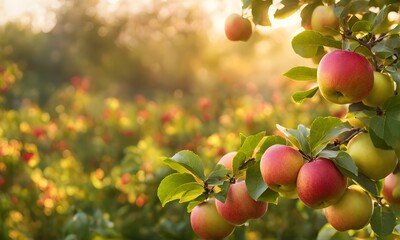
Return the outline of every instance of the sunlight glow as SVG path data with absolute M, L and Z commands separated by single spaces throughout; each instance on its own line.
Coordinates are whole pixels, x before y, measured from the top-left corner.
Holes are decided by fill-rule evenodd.
M 0 3 L 0 14 L 3 16 L 0 20 L 0 25 L 4 24 L 10 21 L 18 22 L 25 25 L 30 24 L 34 32 L 50 32 L 56 23 L 56 17 L 55 10 L 62 7 L 60 1 L 56 0 L 51 1 L 45 0 L 30 0 L 27 5 L 26 0 L 5 0 Z M 144 11 L 151 6 L 152 1 L 145 0 L 141 1 L 117 0 L 100 0 L 96 6 L 92 10 L 102 18 L 107 21 L 111 22 L 120 16 L 137 13 L 139 11 Z M 211 27 L 216 31 L 222 33 L 225 19 L 231 13 L 242 14 L 242 2 L 239 0 L 222 0 L 218 1 L 212 0 L 202 0 L 200 5 L 212 20 L 213 24 Z M 300 17 L 297 13 L 286 19 L 280 20 L 273 19 L 273 11 L 277 8 L 276 4 L 272 5 L 270 13 L 272 28 L 286 28 L 299 27 Z M 173 2 L 184 7 L 195 5 L 199 5 L 199 1 L 195 0 L 180 1 L 172 0 L 166 0 L 161 2 Z M 257 30 L 264 32 L 272 31 L 271 27 L 263 27 L 257 26 Z

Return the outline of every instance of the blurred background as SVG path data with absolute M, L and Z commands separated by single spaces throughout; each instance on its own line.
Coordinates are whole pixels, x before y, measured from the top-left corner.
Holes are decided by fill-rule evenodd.
M 246 135 L 264 131 L 268 134 L 276 133 L 276 124 L 294 128 L 300 123 L 307 126 L 318 115 L 344 116 L 345 109 L 337 106 L 326 107 L 318 95 L 300 105 L 292 102 L 291 96 L 295 91 L 308 89 L 311 83 L 290 81 L 281 75 L 294 66 L 315 66 L 312 61 L 295 55 L 291 47 L 291 38 L 300 31 L 300 18 L 298 14 L 284 20 L 272 20 L 272 27 L 256 27 L 253 35 L 248 42 L 230 42 L 225 37 L 223 28 L 225 18 L 231 13 L 242 13 L 241 0 L 168 0 L 148 0 L 140 1 L 118 0 L 31 0 L 2 0 L 0 4 L 0 181 L 0 239 L 195 239 L 190 227 L 185 204 L 171 203 L 162 208 L 156 195 L 158 184 L 170 171 L 162 164 L 162 159 L 182 149 L 192 150 L 201 156 L 205 166 L 212 168 L 222 155 L 239 147 L 241 133 Z M 247 228 L 247 239 L 314 239 L 325 220 L 319 211 L 310 211 L 295 200 L 281 199 L 279 206 L 272 205 L 262 220 L 252 220 Z

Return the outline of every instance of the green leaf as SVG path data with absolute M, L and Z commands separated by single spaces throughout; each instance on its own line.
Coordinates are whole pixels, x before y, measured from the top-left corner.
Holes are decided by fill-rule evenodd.
M 370 22 L 368 21 L 359 21 L 355 22 L 351 28 L 351 31 L 356 33 L 359 32 L 370 32 L 372 27 Z
M 384 58 L 388 58 L 392 56 L 396 53 L 395 50 L 389 47 L 384 43 L 386 42 L 380 42 L 378 43 L 372 47 L 372 51 L 376 54 L 380 56 L 378 57 Z
M 239 150 L 241 152 L 245 153 L 248 159 L 252 157 L 254 153 L 255 148 L 256 148 L 265 135 L 265 130 L 254 135 L 247 136 L 244 141 L 242 145 Z
M 268 187 L 263 180 L 260 170 L 260 165 L 261 164 L 257 163 L 247 169 L 246 174 L 246 181 L 245 181 L 249 194 L 254 200 L 258 200 L 259 197 L 266 191 Z
M 210 185 L 219 185 L 223 184 L 223 179 L 227 177 L 230 173 L 230 171 L 224 166 L 220 164 L 217 164 L 208 176 L 205 181 L 207 183 Z
M 179 187 L 178 187 L 176 191 L 183 191 L 184 193 L 180 196 L 179 203 L 182 203 L 191 201 L 202 195 L 204 193 L 204 189 L 202 185 L 201 185 L 196 182 L 197 183 L 189 183 L 182 185 Z
M 240 168 L 247 159 L 248 161 L 248 159 L 245 153 L 240 151 L 237 151 L 237 152 L 233 159 L 232 166 L 233 174 L 236 175 L 240 169 Z
M 278 203 L 279 194 L 278 193 L 274 191 L 269 188 L 267 189 L 266 189 L 258 199 L 259 201 L 263 201 L 275 204 L 279 204 Z
M 337 41 L 330 37 L 323 36 L 321 33 L 314 31 L 306 30 L 296 35 L 292 40 L 292 47 L 295 52 L 299 55 L 305 58 L 309 58 L 314 57 L 317 53 L 320 46 L 332 47 L 333 48 L 341 49 L 342 45 L 340 41 Z
M 193 209 L 196 206 L 205 201 L 208 197 L 208 195 L 204 194 L 201 195 L 194 200 L 189 202 L 187 208 L 187 212 L 190 213 Z
M 378 186 L 376 182 L 370 179 L 361 173 L 359 171 L 358 176 L 355 175 L 350 177 L 353 181 L 357 183 L 374 196 L 379 196 L 379 191 Z
M 270 5 L 272 4 L 272 0 L 253 0 L 252 3 L 252 9 L 253 21 L 256 25 L 267 26 L 271 26 L 271 24 L 268 13 Z
M 186 194 L 188 194 L 184 200 L 191 199 L 188 201 L 195 199 L 195 194 L 201 195 L 204 190 L 202 185 L 196 182 L 195 178 L 191 174 L 187 173 L 173 173 L 164 178 L 160 183 L 158 188 L 157 195 L 161 202 L 162 206 L 171 201 L 179 199 Z
M 245 9 L 247 8 L 252 4 L 253 0 L 242 0 L 242 8 Z
M 305 91 L 301 91 L 295 92 L 292 96 L 293 101 L 296 103 L 301 103 L 307 98 L 311 98 L 315 95 L 319 88 L 318 86 L 315 87 Z
M 339 136 L 341 134 L 351 129 L 345 127 L 340 119 L 335 117 L 317 117 L 313 122 L 310 129 L 310 146 L 312 155 L 315 156 L 326 147 L 327 144 L 333 139 Z
M 348 1 L 350 2 L 344 5 L 345 6 L 340 14 L 339 20 L 340 19 L 341 19 L 345 20 L 349 14 L 354 14 L 362 12 L 367 12 L 369 7 L 368 1 L 360 0 L 353 1 L 355 0 L 351 1 Z
M 303 151 L 306 154 L 310 154 L 311 152 L 308 140 L 309 134 L 309 129 L 300 124 L 299 124 L 297 129 L 292 129 L 286 128 L 278 124 L 277 123 L 277 128 L 288 137 L 289 141 L 299 149 Z
M 388 146 L 395 147 L 400 143 L 400 94 L 389 98 L 385 103 L 382 109 L 385 115 L 381 116 L 376 116 L 371 118 L 370 123 L 370 131 L 374 134 L 380 139 L 384 140 Z M 376 143 L 372 137 L 374 144 Z
M 282 4 L 285 6 L 279 9 L 275 12 L 274 17 L 277 19 L 283 19 L 288 17 L 297 11 L 301 5 L 298 3 L 300 3 L 299 0 L 282 0 L 281 3 Z
M 395 34 L 399 34 L 400 32 L 400 24 L 398 24 L 398 25 L 389 31 L 390 36 L 391 35 Z
M 226 197 L 228 193 L 230 185 L 231 185 L 229 181 L 225 181 L 222 186 L 219 187 L 221 187 L 221 191 L 217 193 L 214 194 L 214 197 L 218 200 L 223 203 L 226 201 Z
M 233 174 L 235 174 L 239 171 L 242 164 L 247 160 L 251 159 L 253 156 L 258 145 L 265 135 L 265 130 L 254 135 L 246 136 L 248 137 L 242 137 L 244 136 L 243 134 L 241 138 L 242 144 L 238 151 L 233 160 Z
M 291 79 L 300 81 L 309 80 L 316 80 L 317 78 L 317 69 L 303 66 L 299 66 L 291 69 L 285 73 L 283 75 Z
M 188 150 L 182 150 L 174 155 L 173 157 L 165 159 L 164 162 L 166 164 L 173 169 L 179 172 L 179 173 L 183 173 L 187 172 L 190 173 L 204 181 L 205 180 L 204 169 L 199 156 L 192 152 Z
M 347 152 L 341 151 L 340 151 L 337 156 L 337 157 L 333 159 L 333 161 L 335 164 L 342 172 L 345 175 L 349 177 L 358 176 L 358 168 L 355 163 L 351 157 Z M 350 175 L 346 174 L 345 173 L 349 172 L 352 174 Z M 341 170 L 345 170 L 344 172 Z
M 375 32 L 376 29 L 380 27 L 387 17 L 389 10 L 387 7 L 388 6 L 384 6 L 378 13 L 374 19 L 372 23 L 372 32 Z
M 372 230 L 379 236 L 382 237 L 386 236 L 392 233 L 393 230 L 396 225 L 396 217 L 392 210 L 388 207 L 379 205 L 374 206 L 374 211 L 370 222 Z
M 340 151 L 328 150 L 324 150 L 322 151 L 317 155 L 320 157 L 326 158 L 329 159 L 334 159 L 338 156 L 339 152 Z

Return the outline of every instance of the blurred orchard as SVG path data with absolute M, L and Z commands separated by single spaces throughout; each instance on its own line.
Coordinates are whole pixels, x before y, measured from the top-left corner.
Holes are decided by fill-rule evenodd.
M 163 209 L 157 195 L 157 188 L 161 180 L 173 171 L 162 162 L 163 157 L 172 155 L 179 150 L 187 149 L 199 154 L 210 169 L 226 153 L 238 148 L 240 141 L 239 133 L 252 134 L 262 131 L 272 134 L 276 133 L 276 123 L 294 129 L 299 122 L 307 126 L 318 116 L 334 115 L 342 118 L 347 109 L 339 105 L 324 105 L 324 100 L 318 96 L 299 105 L 292 102 L 290 95 L 296 90 L 309 88 L 306 82 L 293 82 L 281 75 L 295 65 L 315 66 L 312 61 L 295 56 L 289 41 L 300 29 L 300 21 L 273 22 L 277 27 L 257 27 L 251 39 L 245 43 L 233 43 L 224 38 L 223 21 L 230 12 L 241 13 L 241 1 L 173 1 L 151 0 L 135 2 L 126 0 L 68 0 L 27 2 L 7 0 L 0 2 L 0 14 L 6 17 L 0 24 L 0 239 L 82 240 L 87 239 L 196 239 L 191 227 L 185 205 L 173 202 Z M 247 239 L 316 239 L 319 229 L 327 222 L 321 212 L 309 209 L 292 200 L 282 200 L 279 205 L 270 205 L 268 212 L 262 219 L 252 220 L 247 233 Z

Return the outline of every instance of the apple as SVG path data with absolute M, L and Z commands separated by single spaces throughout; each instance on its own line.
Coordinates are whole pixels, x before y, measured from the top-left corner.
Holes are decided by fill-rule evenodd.
M 267 184 L 269 188 L 277 192 L 293 192 L 296 188 L 297 177 L 299 172 L 305 161 L 299 151 L 290 146 L 277 144 L 268 148 L 264 153 L 260 161 L 260 169 L 263 180 Z
M 353 186 L 349 186 L 341 198 L 335 203 L 323 209 L 323 212 L 327 220 L 336 230 L 340 231 L 355 230 L 359 230 L 366 226 L 370 221 L 373 211 L 373 204 L 371 196 L 364 190 L 360 186 L 356 185 L 351 185 Z
M 349 112 L 346 114 L 346 118 L 348 122 L 349 122 L 352 127 L 357 128 L 366 128 L 366 124 L 362 121 L 368 121 L 368 117 L 369 118 L 364 112 Z
M 387 201 L 388 202 L 392 204 L 400 205 L 400 173 L 392 173 L 385 177 L 383 187 L 382 193 L 384 197 Z
M 395 87 L 394 81 L 392 80 L 390 76 L 379 72 L 374 72 L 374 82 L 373 87 L 369 95 L 364 99 L 361 101 L 366 105 L 372 107 L 378 107 L 383 105 L 386 100 L 390 97 L 394 95 Z
M 194 207 L 190 215 L 190 222 L 193 230 L 197 236 L 203 239 L 222 239 L 230 235 L 234 231 L 235 226 L 229 223 L 218 214 L 215 204 L 215 200 L 212 198 Z
M 331 160 L 324 158 L 318 158 L 303 165 L 299 172 L 297 180 L 297 191 L 299 199 L 307 206 L 311 208 L 318 209 L 326 207 L 336 202 L 342 195 L 345 191 L 347 186 L 347 179 L 339 170 Z
M 365 57 L 357 53 L 343 50 L 335 50 L 326 54 L 321 60 L 317 70 L 317 80 L 322 96 L 329 101 L 338 104 L 347 104 L 361 101 L 369 95 L 373 87 L 374 81 L 374 72 L 371 64 Z
M 225 21 L 225 33 L 227 38 L 232 41 L 246 41 L 251 37 L 252 33 L 252 25 L 249 19 L 245 18 L 238 14 L 235 14 L 235 13 L 228 16 Z
M 231 175 L 233 172 L 233 159 L 237 153 L 236 151 L 232 152 L 229 152 L 222 156 L 218 162 L 217 164 L 221 164 L 221 165 L 225 166 L 226 169 L 230 170 Z
M 375 180 L 379 180 L 384 178 L 390 174 L 395 169 L 397 162 L 397 157 L 394 150 L 387 150 L 378 148 L 374 146 L 369 134 L 363 132 L 358 134 L 350 140 L 347 146 L 347 151 L 354 161 L 358 168 L 358 171 L 362 173 L 371 179 Z
M 329 6 L 319 5 L 314 10 L 311 16 L 311 29 L 319 32 L 326 35 L 338 35 L 339 19 L 338 17 L 334 15 L 334 10 L 333 6 Z
M 245 181 L 239 181 L 235 183 L 230 185 L 227 195 L 226 200 L 224 203 L 216 199 L 216 207 L 217 211 L 224 219 L 230 223 L 235 225 L 239 225 L 244 224 L 247 220 L 259 218 L 263 216 L 266 212 L 268 207 L 268 203 L 263 201 L 254 201 L 249 194 L 246 186 Z

